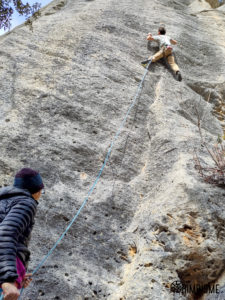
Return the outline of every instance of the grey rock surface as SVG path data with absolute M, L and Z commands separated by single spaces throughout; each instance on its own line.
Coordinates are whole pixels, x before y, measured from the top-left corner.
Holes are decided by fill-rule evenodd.
M 0 103 L 1 107 L 0 116 L 0 185 L 11 184 L 15 172 L 22 167 L 28 166 L 39 170 L 45 182 L 46 193 L 40 203 L 30 247 L 32 252 L 30 270 L 34 269 L 64 230 L 82 203 L 100 170 L 109 146 L 134 96 L 144 72 L 140 62 L 154 52 L 154 45 L 148 50 L 146 46 L 146 35 L 149 31 L 156 34 L 159 23 L 165 23 L 169 35 L 178 41 L 176 57 L 183 76 L 183 82 L 177 82 L 163 61 L 151 65 L 141 96 L 132 111 L 113 149 L 110 160 L 86 206 L 61 243 L 34 278 L 33 283 L 24 293 L 23 299 L 58 299 L 82 300 L 87 299 L 134 300 L 172 300 L 199 299 L 197 295 L 173 293 L 169 289 L 174 280 L 202 285 L 217 282 L 224 270 L 225 252 L 225 218 L 224 189 L 204 183 L 196 170 L 193 155 L 195 148 L 202 161 L 212 166 L 212 162 L 200 139 L 198 127 L 198 115 L 203 116 L 202 131 L 209 146 L 215 143 L 218 135 L 223 135 L 223 118 L 217 119 L 213 113 L 223 113 L 225 90 L 225 33 L 225 16 L 222 8 L 193 10 L 193 1 L 123 0 L 94 1 L 76 0 L 56 0 L 41 11 L 42 16 L 33 24 L 33 33 L 24 24 L 0 38 Z

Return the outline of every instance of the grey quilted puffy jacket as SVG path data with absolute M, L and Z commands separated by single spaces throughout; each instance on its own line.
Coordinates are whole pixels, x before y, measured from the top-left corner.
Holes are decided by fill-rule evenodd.
M 0 188 L 0 284 L 7 282 L 13 282 L 17 279 L 16 258 L 17 256 L 23 263 L 25 267 L 29 259 L 30 253 L 28 249 L 28 243 L 34 222 L 38 202 L 32 198 L 32 196 L 28 190 L 21 189 L 12 186 L 10 187 Z

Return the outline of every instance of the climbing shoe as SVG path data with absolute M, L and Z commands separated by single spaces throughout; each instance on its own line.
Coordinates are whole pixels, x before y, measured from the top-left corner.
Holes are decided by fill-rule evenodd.
M 177 71 L 176 73 L 176 77 L 178 81 L 182 81 L 182 77 L 180 71 Z
M 149 58 L 148 60 L 142 61 L 141 63 L 142 65 L 146 65 L 150 62 Z
M 147 69 L 147 67 L 149 71 L 149 68 L 151 60 L 149 58 L 148 60 L 142 61 L 141 64 L 143 67 Z

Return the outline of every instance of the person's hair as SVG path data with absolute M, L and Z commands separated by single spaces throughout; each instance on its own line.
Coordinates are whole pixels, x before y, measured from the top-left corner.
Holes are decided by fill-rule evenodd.
M 166 29 L 165 28 L 160 26 L 158 30 L 160 33 L 160 34 L 165 35 L 166 33 Z

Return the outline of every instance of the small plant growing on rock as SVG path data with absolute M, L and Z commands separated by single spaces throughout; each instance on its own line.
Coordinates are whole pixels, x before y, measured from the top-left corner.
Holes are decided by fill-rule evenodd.
M 200 162 L 199 158 L 196 153 L 195 158 L 196 168 L 199 172 L 202 177 L 206 182 L 220 186 L 225 188 L 225 147 L 223 142 L 214 145 L 211 150 L 207 145 L 203 145 L 206 147 L 207 151 L 213 160 L 215 164 L 215 166 L 213 167 L 203 166 Z
M 203 145 L 214 162 L 214 166 L 210 167 L 206 165 L 205 167 L 201 162 L 195 150 L 195 166 L 201 176 L 207 183 L 214 184 L 221 187 L 225 188 L 225 144 L 223 140 L 220 136 L 218 136 L 217 141 L 217 142 L 214 146 L 210 147 L 208 146 L 203 137 L 202 131 L 201 128 L 201 124 L 204 118 L 204 114 L 202 118 L 201 118 L 198 110 L 195 106 L 197 117 L 198 122 L 197 125 L 198 127 L 202 145 Z M 210 94 L 209 96 L 208 100 L 209 102 Z
M 36 12 L 32 14 L 32 17 L 26 20 L 25 25 L 29 26 L 30 30 L 33 31 L 33 21 L 39 19 L 37 18 L 41 16 L 41 14 L 39 10 L 37 11 Z

